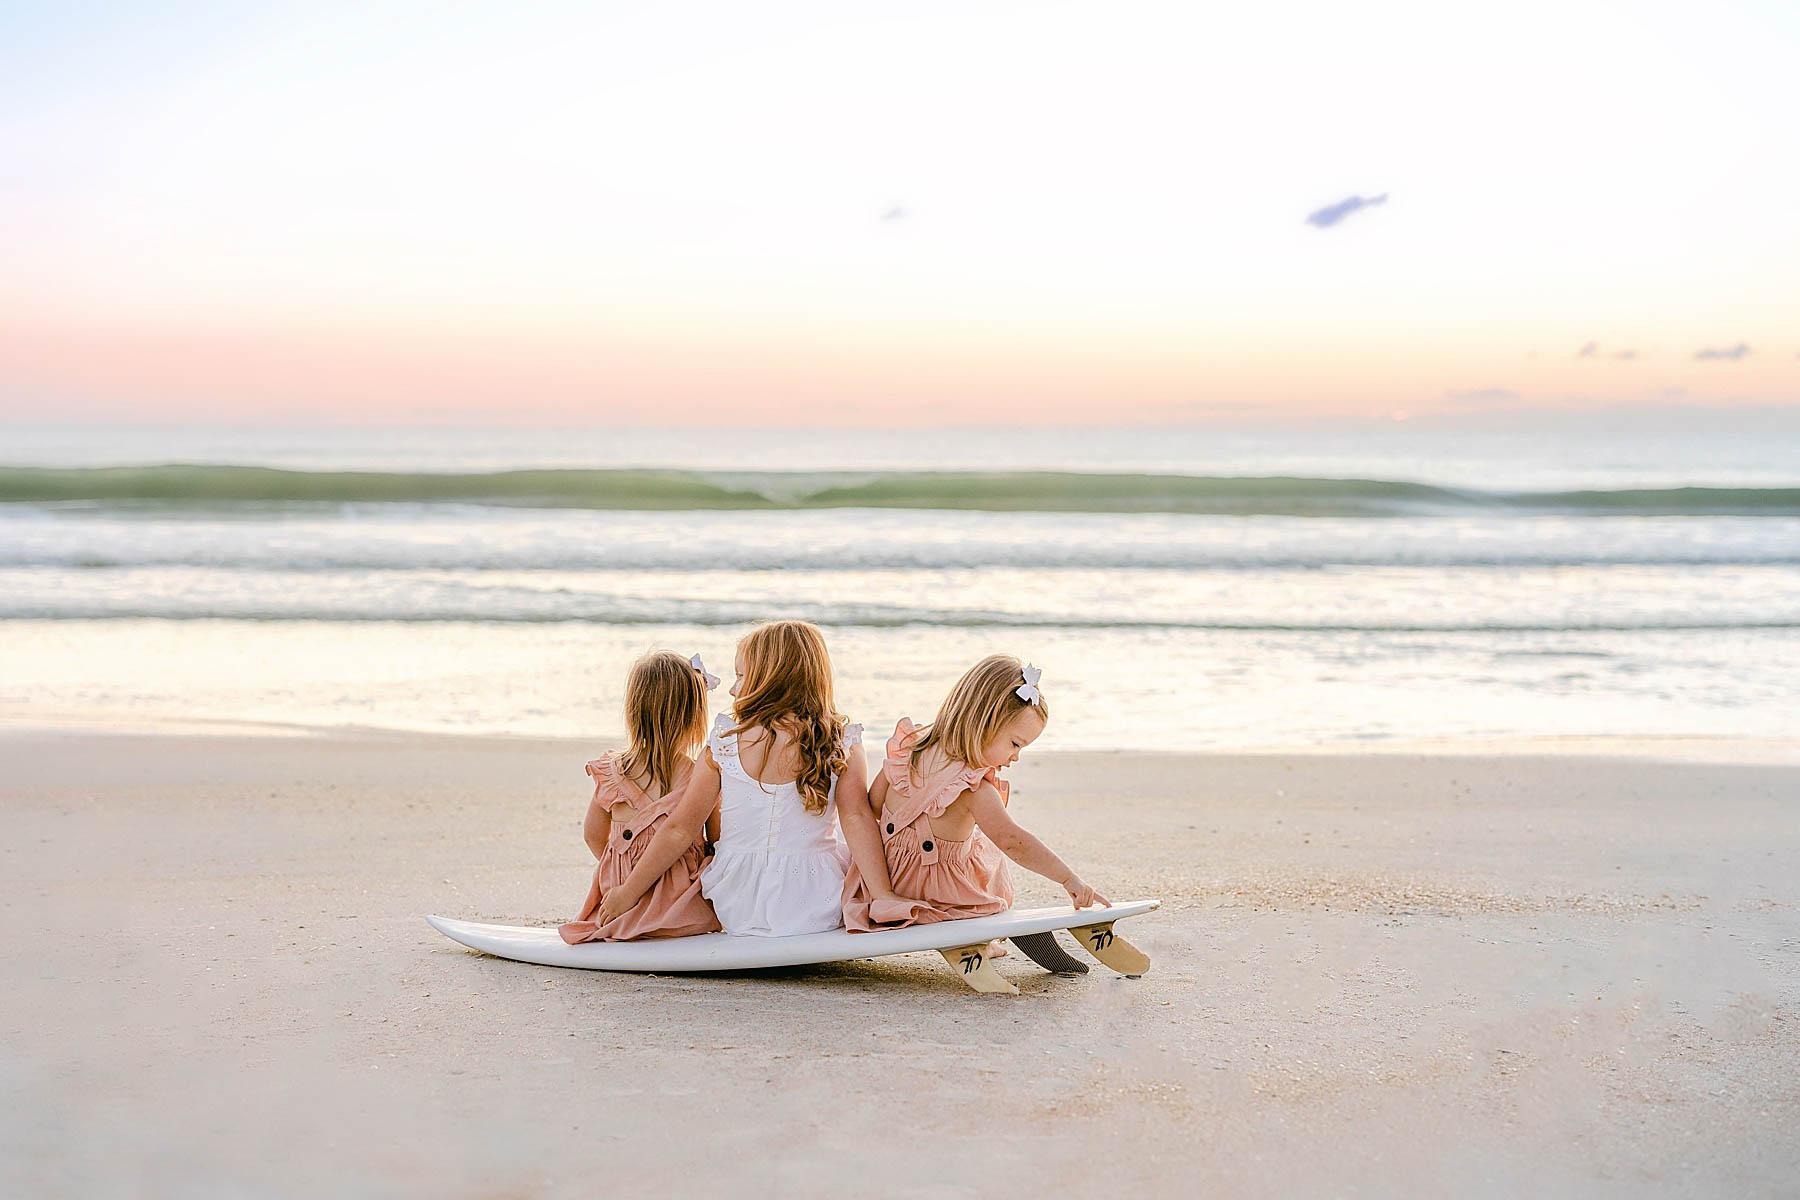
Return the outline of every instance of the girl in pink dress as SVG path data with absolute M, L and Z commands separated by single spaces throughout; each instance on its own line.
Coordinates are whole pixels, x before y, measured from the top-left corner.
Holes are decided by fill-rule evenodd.
M 564 942 L 617 941 L 681 936 L 717 931 L 721 926 L 701 891 L 700 876 L 704 866 L 701 846 L 693 845 L 665 869 L 630 907 L 605 920 L 599 914 L 606 897 L 630 875 L 681 796 L 694 767 L 690 754 L 706 735 L 706 692 L 719 681 L 706 673 L 698 655 L 686 660 L 671 652 L 656 652 L 636 662 L 628 679 L 625 705 L 630 747 L 587 763 L 586 770 L 596 783 L 583 828 L 584 839 L 598 862 L 578 918 L 559 927 Z
M 931 725 L 922 729 L 902 717 L 888 743 L 885 763 L 869 789 L 869 805 L 877 814 L 889 879 L 880 882 L 891 892 L 923 901 L 902 914 L 888 897 L 878 900 L 854 865 L 846 878 L 843 902 L 845 926 L 854 933 L 991 915 L 1010 909 L 1014 894 L 1007 858 L 1062 885 L 1077 908 L 1110 904 L 1007 814 L 1008 785 L 997 775 L 1043 732 L 1048 710 L 1038 685 L 1039 670 L 1008 655 L 991 655 L 959 679 Z

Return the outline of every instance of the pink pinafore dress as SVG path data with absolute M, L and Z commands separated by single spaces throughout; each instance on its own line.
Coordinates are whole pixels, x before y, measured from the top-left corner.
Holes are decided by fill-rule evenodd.
M 1014 891 L 1006 856 L 977 828 L 966 839 L 951 841 L 935 837 L 929 823 L 964 793 L 988 780 L 1007 798 L 1008 786 L 993 770 L 952 763 L 927 776 L 913 772 L 910 757 L 921 733 L 908 718 L 901 719 L 887 745 L 883 772 L 888 789 L 878 826 L 894 891 L 925 903 L 907 906 L 885 903 L 873 906 L 858 871 L 852 864 L 844 889 L 844 922 L 852 933 L 993 915 L 1012 907 Z
M 595 797 L 610 807 L 622 803 L 630 806 L 635 815 L 613 819 L 609 839 L 598 861 L 586 899 L 576 920 L 559 926 L 561 937 L 570 944 L 592 941 L 623 941 L 684 936 L 719 931 L 720 925 L 709 902 L 702 896 L 699 877 L 705 863 L 700 846 L 690 846 L 630 910 L 603 927 L 593 921 L 608 891 L 624 881 L 640 859 L 662 823 L 680 799 L 692 764 L 682 770 L 668 794 L 653 801 L 618 768 L 614 753 L 589 762 L 585 770 L 595 781 Z

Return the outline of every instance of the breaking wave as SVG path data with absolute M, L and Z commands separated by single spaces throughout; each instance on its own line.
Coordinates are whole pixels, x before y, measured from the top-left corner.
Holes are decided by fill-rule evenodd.
M 606 510 L 724 510 L 868 508 L 1030 512 L 1145 512 L 1322 517 L 1368 517 L 1449 514 L 1693 515 L 1800 516 L 1800 488 L 1690 487 L 1525 492 L 1456 488 L 1393 480 L 1274 476 L 1244 477 L 1064 472 L 700 473 L 665 470 L 519 470 L 481 473 L 320 472 L 224 464 L 87 468 L 0 467 L 0 501 L 207 506 L 356 503 L 448 503 Z

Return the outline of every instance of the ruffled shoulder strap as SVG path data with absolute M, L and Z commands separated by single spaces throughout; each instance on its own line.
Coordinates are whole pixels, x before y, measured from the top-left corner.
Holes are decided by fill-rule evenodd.
M 909 762 L 911 752 L 922 733 L 911 719 L 903 716 L 897 723 L 895 730 L 886 743 L 886 759 L 889 764 L 898 761 L 904 763 Z
M 587 774 L 595 780 L 595 797 L 605 800 L 608 805 L 623 803 L 639 809 L 648 803 L 647 795 L 618 767 L 616 752 L 610 752 L 600 758 L 587 762 L 585 769 Z
M 851 723 L 846 725 L 839 744 L 846 750 L 855 747 L 860 747 L 863 743 L 864 726 L 860 723 Z
M 883 820 L 897 829 L 911 824 L 919 818 L 940 816 L 964 791 L 975 787 L 990 771 L 951 762 L 929 775 L 913 771 L 911 757 L 922 732 L 909 718 L 902 717 L 887 744 L 883 773 L 888 785 L 888 797 L 885 803 Z
M 727 758 L 736 759 L 738 755 L 737 735 L 734 731 L 736 724 L 734 717 L 731 713 L 721 713 L 716 718 L 711 732 L 707 740 L 708 748 L 716 759 Z

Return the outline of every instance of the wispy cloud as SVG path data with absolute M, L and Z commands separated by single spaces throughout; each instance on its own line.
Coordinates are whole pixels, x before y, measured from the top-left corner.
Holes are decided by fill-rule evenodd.
M 892 206 L 880 218 L 882 222 L 901 222 L 907 220 L 910 214 L 903 206 Z
M 1578 350 L 1576 357 L 1581 358 L 1590 358 L 1595 356 L 1599 352 L 1598 342 L 1590 340 Z
M 1445 398 L 1453 403 L 1466 404 L 1485 404 L 1516 403 L 1522 398 L 1517 392 L 1502 388 L 1483 388 L 1467 390 L 1450 390 L 1445 393 Z
M 1734 346 L 1721 348 L 1717 347 L 1701 348 L 1694 356 L 1696 360 L 1720 360 L 1735 361 L 1743 359 L 1751 352 L 1750 347 L 1745 343 L 1740 342 Z
M 1355 195 L 1317 210 L 1307 216 L 1304 221 L 1320 228 L 1328 228 L 1334 226 L 1352 214 L 1364 208 L 1384 204 L 1388 198 L 1388 194 L 1384 193 L 1377 196 L 1367 198 Z
M 1612 357 L 1618 360 L 1632 360 L 1638 357 L 1638 352 L 1635 350 L 1628 349 L 1615 352 Z

